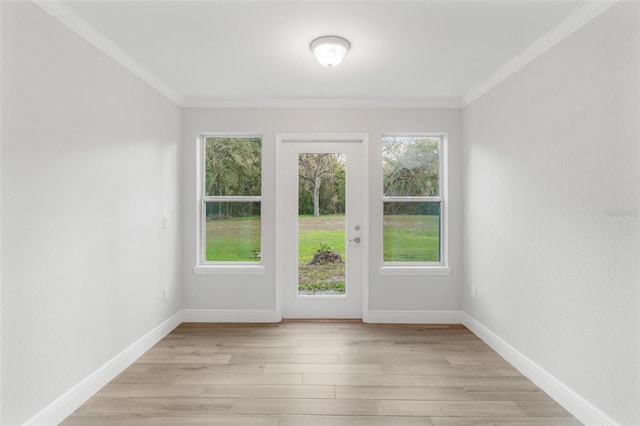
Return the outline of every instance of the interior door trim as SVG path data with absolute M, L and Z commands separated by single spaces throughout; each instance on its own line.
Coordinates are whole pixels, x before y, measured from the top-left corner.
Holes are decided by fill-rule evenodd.
M 282 215 L 278 215 L 283 198 L 281 181 L 283 177 L 281 172 L 282 168 L 282 144 L 289 142 L 317 142 L 362 143 L 362 179 L 363 187 L 362 200 L 363 206 L 362 225 L 364 231 L 362 245 L 362 322 L 368 322 L 369 312 L 369 243 L 371 232 L 369 225 L 369 181 L 369 133 L 275 133 L 276 178 L 275 205 L 276 212 L 275 235 L 279 235 L 284 226 Z M 274 302 L 276 318 L 278 322 L 282 321 L 282 261 L 281 256 L 283 245 L 281 238 L 276 238 L 275 245 L 276 254 L 275 273 L 275 298 Z

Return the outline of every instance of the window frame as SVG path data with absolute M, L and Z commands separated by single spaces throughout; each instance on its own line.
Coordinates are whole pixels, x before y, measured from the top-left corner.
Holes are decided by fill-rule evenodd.
M 260 249 L 262 253 L 264 246 L 264 215 L 262 211 L 263 203 L 264 181 L 263 177 L 264 173 L 263 135 L 259 133 L 200 133 L 197 138 L 196 186 L 197 220 L 197 228 L 196 232 L 197 238 L 196 264 L 193 271 L 197 275 L 219 274 L 230 275 L 238 274 L 245 275 L 259 275 L 264 274 L 265 269 L 262 255 L 258 261 L 206 261 L 206 205 L 210 202 L 235 202 L 260 203 Z M 206 182 L 206 173 L 205 158 L 206 142 L 207 138 L 226 138 L 230 139 L 249 138 L 257 138 L 261 139 L 260 152 L 261 174 L 260 196 L 211 196 L 205 194 Z
M 380 199 L 380 205 L 382 221 L 380 230 L 382 235 L 381 242 L 384 248 L 384 202 L 427 202 L 440 203 L 440 262 L 434 262 L 389 262 L 384 260 L 384 249 L 381 249 L 380 270 L 380 275 L 448 275 L 452 272 L 449 264 L 448 245 L 448 133 L 436 132 L 404 133 L 395 132 L 391 133 L 382 133 L 380 140 L 381 157 L 380 168 L 381 172 Z M 384 173 L 382 166 L 382 150 L 384 138 L 394 138 L 392 137 L 439 138 L 439 176 L 438 183 L 439 187 L 438 196 L 385 196 L 383 191 Z

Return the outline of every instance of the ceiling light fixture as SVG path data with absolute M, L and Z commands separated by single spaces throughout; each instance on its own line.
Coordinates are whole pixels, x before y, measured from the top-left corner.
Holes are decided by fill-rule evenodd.
M 312 41 L 310 45 L 311 50 L 320 64 L 326 67 L 331 68 L 340 64 L 343 60 L 347 52 L 350 48 L 350 44 L 346 39 L 336 36 L 322 36 Z

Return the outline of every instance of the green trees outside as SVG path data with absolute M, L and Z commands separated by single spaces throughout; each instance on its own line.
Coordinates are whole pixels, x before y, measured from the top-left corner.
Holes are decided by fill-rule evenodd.
M 417 197 L 440 196 L 440 137 L 384 137 L 382 142 L 383 154 L 383 196 L 388 197 L 401 197 L 393 199 L 387 198 L 383 203 L 383 260 L 387 262 L 440 262 L 440 223 L 441 201 L 426 201 Z
M 439 196 L 440 153 L 439 148 L 440 138 L 430 137 L 385 137 L 382 144 L 383 164 L 383 196 Z M 261 194 L 261 138 L 237 138 L 207 138 L 205 148 L 205 196 L 252 196 Z M 346 186 L 344 156 L 340 154 L 318 154 L 306 153 L 299 156 L 299 214 L 319 216 L 329 214 L 345 214 L 345 194 Z M 245 216 L 246 212 L 238 210 L 247 207 L 223 202 L 223 205 L 211 206 L 211 210 L 217 206 L 217 212 L 207 210 L 208 214 L 218 214 L 230 216 Z M 395 214 L 411 214 L 418 206 L 412 203 L 385 203 L 385 208 L 394 210 L 384 213 Z
M 299 155 L 299 215 L 311 214 L 315 217 L 328 214 L 345 214 L 345 192 L 346 186 L 345 175 L 344 158 L 343 154 L 327 153 L 320 154 L 314 153 L 304 153 Z
M 205 196 L 257 196 L 261 194 L 261 138 L 237 138 L 206 138 L 204 157 L 205 161 Z M 222 218 L 252 216 L 260 214 L 260 203 L 214 202 L 207 204 L 207 217 L 217 217 Z
M 383 199 L 384 224 L 383 229 L 384 260 L 394 262 L 412 261 L 431 262 L 439 260 L 440 246 L 440 217 L 441 201 L 412 198 L 440 195 L 440 137 L 382 137 L 383 196 L 400 198 Z M 206 200 L 206 259 L 212 261 L 258 260 L 261 256 L 260 237 L 261 201 L 233 199 L 239 196 L 249 197 L 261 195 L 261 139 L 248 137 L 210 137 L 205 140 L 204 153 L 204 191 L 206 196 L 220 198 Z M 346 175 L 344 154 L 322 154 L 304 153 L 298 157 L 299 186 L 298 190 L 300 223 L 304 228 L 299 235 L 301 265 L 303 256 L 306 264 L 319 245 L 326 244 L 343 255 L 344 247 L 344 218 L 346 203 Z
M 384 137 L 383 142 L 383 195 L 388 196 L 437 196 L 439 191 L 439 171 L 440 167 L 439 138 L 420 137 Z
M 398 196 L 405 197 L 418 196 L 438 196 L 440 187 L 440 138 L 426 137 L 385 137 L 382 144 L 383 152 L 383 196 Z M 384 203 L 384 215 L 413 214 L 421 214 L 436 215 L 440 212 L 430 203 Z

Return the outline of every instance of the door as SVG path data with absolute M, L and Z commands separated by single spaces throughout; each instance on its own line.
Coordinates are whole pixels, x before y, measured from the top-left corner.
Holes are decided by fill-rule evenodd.
M 365 189 L 363 175 L 363 152 L 364 138 L 342 139 L 336 137 L 324 139 L 317 137 L 310 139 L 283 139 L 279 141 L 278 188 L 279 199 L 277 210 L 280 246 L 279 257 L 282 318 L 362 318 L 364 241 L 363 206 Z

